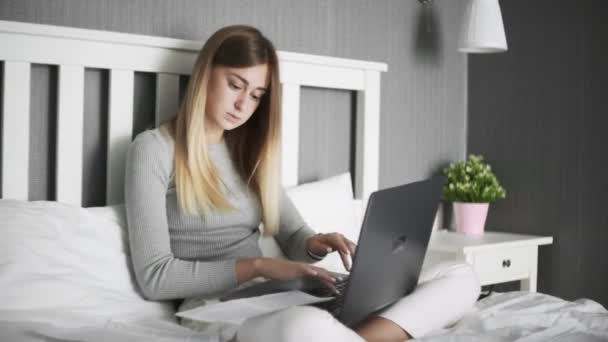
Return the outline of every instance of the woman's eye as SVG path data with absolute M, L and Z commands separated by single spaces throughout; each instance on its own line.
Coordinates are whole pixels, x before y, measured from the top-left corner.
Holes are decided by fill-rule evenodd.
M 261 97 L 256 96 L 252 95 L 252 97 L 255 101 L 259 101 Z
M 235 89 L 241 89 L 241 88 L 237 86 L 237 85 L 233 83 L 229 83 L 230 88 Z

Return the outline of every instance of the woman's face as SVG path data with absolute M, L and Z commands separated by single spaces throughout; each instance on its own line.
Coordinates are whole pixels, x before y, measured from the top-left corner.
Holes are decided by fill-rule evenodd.
M 246 122 L 257 108 L 261 100 L 261 98 L 268 88 L 269 80 L 267 63 L 245 68 L 234 68 L 222 66 L 217 66 L 213 67 L 210 77 L 207 96 L 206 111 L 206 123 L 210 133 L 219 135 L 220 137 L 224 130 L 230 130 L 238 127 Z

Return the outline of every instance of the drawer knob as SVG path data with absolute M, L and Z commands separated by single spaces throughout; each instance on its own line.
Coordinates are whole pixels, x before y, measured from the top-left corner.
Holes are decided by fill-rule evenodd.
M 503 260 L 502 264 L 503 268 L 507 268 L 511 266 L 511 262 L 510 259 L 505 259 L 507 260 Z

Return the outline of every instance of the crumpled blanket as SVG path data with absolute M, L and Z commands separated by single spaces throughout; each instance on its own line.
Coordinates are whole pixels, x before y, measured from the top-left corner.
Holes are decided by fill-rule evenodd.
M 568 301 L 546 294 L 515 291 L 503 293 L 495 293 L 479 301 L 471 312 L 450 328 L 437 331 L 415 341 L 434 342 L 474 342 L 478 341 L 489 342 L 518 341 L 516 342 L 559 341 L 593 342 L 608 341 L 608 312 L 603 306 L 596 302 L 588 299 L 580 299 L 573 301 Z

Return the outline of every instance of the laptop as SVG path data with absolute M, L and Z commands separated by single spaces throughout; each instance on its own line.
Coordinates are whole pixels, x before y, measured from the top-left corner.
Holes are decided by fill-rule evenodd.
M 444 177 L 438 177 L 372 192 L 369 198 L 350 274 L 334 274 L 339 280 L 336 285 L 341 294 L 335 294 L 316 279 L 308 278 L 286 281 L 269 280 L 249 287 L 230 292 L 219 299 L 223 301 L 291 290 L 300 290 L 319 296 L 331 296 L 336 298 L 315 305 L 328 311 L 346 326 L 354 326 L 371 314 L 388 306 L 413 291 L 417 284 L 444 185 Z

